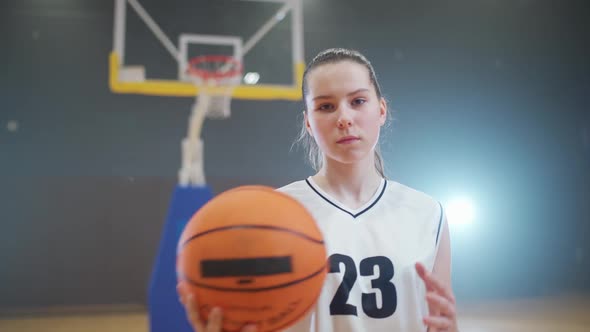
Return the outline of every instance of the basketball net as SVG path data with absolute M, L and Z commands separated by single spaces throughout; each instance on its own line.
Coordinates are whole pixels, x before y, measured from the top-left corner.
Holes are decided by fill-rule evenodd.
M 181 167 L 179 171 L 179 185 L 184 186 L 204 186 L 206 182 L 204 172 L 204 144 L 201 138 L 202 127 L 206 118 L 217 119 L 227 119 L 231 114 L 230 108 L 233 90 L 241 82 L 241 64 L 233 58 L 228 56 L 202 56 L 191 60 L 188 72 L 200 92 L 196 95 L 189 121 L 187 137 L 182 140 L 182 154 Z

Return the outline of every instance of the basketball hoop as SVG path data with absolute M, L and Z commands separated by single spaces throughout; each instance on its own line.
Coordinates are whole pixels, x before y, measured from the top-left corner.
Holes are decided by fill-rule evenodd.
M 205 114 L 208 118 L 219 119 L 223 119 L 229 117 L 231 113 L 230 111 L 231 97 L 233 90 L 241 81 L 242 67 L 241 62 L 231 56 L 221 55 L 207 55 L 191 58 L 187 71 L 195 85 L 199 86 L 200 92 L 196 101 L 205 110 Z
M 241 82 L 242 67 L 241 62 L 230 56 L 220 55 L 209 55 L 192 58 L 187 69 L 187 73 L 199 90 L 190 117 L 187 137 L 182 142 L 182 165 L 179 171 L 179 183 L 184 186 L 201 186 L 205 184 L 203 156 L 204 144 L 200 136 L 203 123 L 205 118 L 222 119 L 228 118 L 231 114 L 230 107 L 233 89 Z

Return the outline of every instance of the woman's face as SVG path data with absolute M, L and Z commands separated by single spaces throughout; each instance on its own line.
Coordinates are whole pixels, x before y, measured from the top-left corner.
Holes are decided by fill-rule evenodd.
M 305 123 L 308 131 L 315 140 L 325 157 L 343 163 L 354 163 L 372 156 L 379 137 L 380 127 L 385 123 L 387 106 L 383 98 L 377 96 L 375 88 L 371 82 L 368 70 L 365 66 L 351 61 L 341 61 L 336 63 L 323 64 L 313 69 L 307 76 L 307 82 L 308 92 L 305 99 L 307 110 L 305 117 Z

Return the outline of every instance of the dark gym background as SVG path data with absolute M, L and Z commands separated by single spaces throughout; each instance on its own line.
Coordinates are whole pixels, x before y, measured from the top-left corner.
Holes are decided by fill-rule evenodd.
M 588 292 L 590 288 L 590 143 L 590 6 L 586 0 L 424 0 L 402 1 L 304 0 L 306 61 L 325 47 L 358 48 L 372 60 L 395 118 L 384 135 L 382 145 L 389 177 L 445 201 L 457 194 L 469 194 L 477 209 L 476 221 L 470 226 L 452 228 L 454 288 L 459 300 L 502 298 Z M 107 60 L 112 47 L 113 1 L 89 0 L 78 1 L 4 0 L 0 4 L 0 248 L 0 311 L 103 304 L 145 304 L 152 265 L 180 162 L 180 142 L 185 134 L 192 99 L 112 94 L 108 89 Z M 280 186 L 312 174 L 301 151 L 290 147 L 298 132 L 301 102 L 233 101 L 231 120 L 205 122 L 206 176 L 215 193 L 244 183 Z M 276 8 L 253 3 L 254 10 L 243 14 L 243 6 L 221 8 L 212 1 L 141 1 L 147 8 L 158 13 L 174 41 L 186 22 L 221 33 L 256 29 Z M 128 20 L 128 37 L 135 47 L 127 50 L 131 62 L 151 64 L 153 70 L 175 70 L 174 63 L 137 18 Z M 265 41 L 264 50 L 289 54 L 280 28 Z M 264 77 L 279 77 L 290 69 L 269 62 Z M 222 18 L 247 14 L 249 24 Z

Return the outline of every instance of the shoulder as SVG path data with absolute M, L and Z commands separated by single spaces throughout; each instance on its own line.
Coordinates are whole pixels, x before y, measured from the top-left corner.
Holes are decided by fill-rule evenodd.
M 278 188 L 276 188 L 277 191 L 287 193 L 292 191 L 296 191 L 301 189 L 301 188 L 306 186 L 306 181 L 304 180 L 300 180 L 298 181 L 292 182 L 288 184 Z
M 391 180 L 387 180 L 386 197 L 389 202 L 393 204 L 414 210 L 423 210 L 432 211 L 437 213 L 441 213 L 442 206 L 435 198 L 423 192 L 400 183 Z
M 388 181 L 388 190 L 390 194 L 387 197 L 387 204 L 400 213 L 399 216 L 403 216 L 405 220 L 411 220 L 411 226 L 421 234 L 431 234 L 425 238 L 430 238 L 434 239 L 431 243 L 438 247 L 441 231 L 445 218 L 445 213 L 441 203 L 431 196 L 423 192 L 399 183 L 392 181 Z
M 276 191 L 286 194 L 295 198 L 300 198 L 309 194 L 309 186 L 306 181 L 307 180 L 300 180 L 288 184 L 283 186 L 276 189 Z

